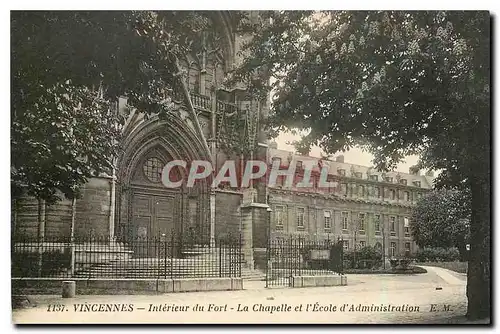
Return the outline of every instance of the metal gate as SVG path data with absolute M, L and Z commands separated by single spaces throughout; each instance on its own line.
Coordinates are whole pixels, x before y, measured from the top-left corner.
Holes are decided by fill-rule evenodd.
M 343 241 L 339 239 L 337 240 L 327 240 L 313 241 L 302 238 L 288 237 L 290 238 L 277 238 L 269 241 L 267 249 L 266 287 L 291 287 L 293 277 L 300 276 L 338 275 L 343 273 Z

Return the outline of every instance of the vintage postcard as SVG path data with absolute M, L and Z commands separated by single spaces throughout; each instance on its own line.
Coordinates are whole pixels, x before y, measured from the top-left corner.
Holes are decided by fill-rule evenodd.
M 216 324 L 490 324 L 490 229 L 491 119 L 490 89 L 491 19 L 489 11 L 369 11 L 317 10 L 313 11 L 145 10 L 139 11 L 11 11 L 11 285 L 12 321 L 16 324 L 173 324 L 177 323 Z

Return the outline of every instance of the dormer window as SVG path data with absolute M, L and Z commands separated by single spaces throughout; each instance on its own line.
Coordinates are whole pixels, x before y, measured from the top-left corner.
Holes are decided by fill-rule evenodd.
M 393 183 L 393 177 L 386 177 L 386 182 L 391 183 Z
M 344 169 L 338 169 L 338 174 L 341 176 L 345 176 L 346 174 L 346 170 Z
M 277 176 L 276 181 L 276 185 L 277 187 L 282 188 L 284 184 L 284 176 L 279 176 L 281 175 Z
M 421 182 L 419 181 L 415 181 L 413 182 L 414 186 L 419 187 L 421 187 Z
M 362 176 L 362 173 L 360 172 L 356 172 L 355 175 L 356 178 L 360 178 L 361 180 Z
M 409 201 L 410 199 L 410 193 L 407 191 L 405 191 L 404 194 L 404 199 L 405 201 Z
M 407 185 L 407 179 L 400 179 L 399 183 L 400 181 L 400 184 L 405 185 Z
M 296 164 L 296 169 L 298 170 L 302 170 L 303 168 L 303 162 L 301 161 L 297 161 Z
M 357 189 L 358 191 L 358 196 L 364 197 L 365 195 L 365 187 L 362 185 L 358 185 Z
M 378 175 L 370 175 L 369 178 L 371 181 L 378 181 Z
M 396 191 L 394 189 L 390 189 L 390 198 L 391 200 L 395 200 L 396 198 Z

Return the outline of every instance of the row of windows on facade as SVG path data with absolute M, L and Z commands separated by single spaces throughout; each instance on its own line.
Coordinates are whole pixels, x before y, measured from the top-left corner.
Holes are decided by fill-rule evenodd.
M 282 230 L 284 226 L 284 215 L 285 211 L 283 206 L 275 206 L 275 225 L 277 230 Z M 366 213 L 359 213 L 357 222 L 356 231 L 360 234 L 365 234 L 366 226 Z M 304 229 L 305 227 L 304 221 L 305 221 L 305 208 L 297 208 L 296 215 L 297 229 Z M 375 214 L 373 219 L 375 234 L 378 235 L 382 234 L 384 230 L 380 215 Z M 332 218 L 331 211 L 325 210 L 323 216 L 324 230 L 327 231 L 331 230 L 332 226 Z M 389 232 L 391 236 L 396 236 L 397 229 L 396 216 L 389 216 Z M 349 212 L 341 212 L 341 220 L 343 232 L 348 232 L 349 222 Z M 410 237 L 409 218 L 404 216 L 404 231 L 405 237 Z
M 397 243 L 395 242 L 390 242 L 389 247 L 389 256 L 394 257 L 396 257 L 398 253 L 397 252 Z M 405 242 L 404 246 L 405 250 L 405 253 L 408 254 L 411 252 L 411 243 L 409 242 Z M 366 247 L 366 241 L 359 241 L 359 243 L 354 247 L 358 249 Z M 349 241 L 344 239 L 343 243 L 343 247 L 344 251 L 349 251 Z M 379 242 L 374 246 L 381 251 L 382 251 L 382 246 Z
M 408 191 L 403 191 L 401 196 L 398 196 L 398 192 L 394 189 L 388 189 L 388 194 L 382 197 L 382 192 L 381 188 L 376 186 L 366 189 L 365 185 L 355 185 L 355 189 L 350 193 L 359 197 L 365 197 L 368 195 L 372 197 L 388 199 L 393 200 L 400 199 L 406 201 L 411 201 L 411 193 Z M 340 194 L 345 195 L 345 196 L 349 195 L 347 183 L 340 183 Z M 281 187 L 285 185 L 285 176 L 278 176 L 276 180 L 276 185 Z M 312 177 L 313 179 L 311 183 L 314 188 L 319 188 L 318 184 L 319 180 Z M 416 192 L 414 196 L 417 200 L 423 195 L 419 192 Z M 303 179 L 299 176 L 295 178 L 295 184 L 297 184 Z M 334 188 L 329 188 L 329 192 L 334 192 L 338 189 Z
M 367 180 L 378 182 L 379 180 L 379 175 L 369 175 Z M 303 165 L 302 161 L 298 160 L 296 163 L 296 170 L 301 170 L 303 169 Z M 340 169 L 340 167 L 337 171 L 338 175 L 342 176 L 346 176 L 346 170 L 344 169 Z M 397 183 L 404 185 L 408 185 L 408 180 L 406 179 L 400 178 Z M 356 178 L 362 179 L 363 177 L 363 173 L 359 172 L 354 172 L 353 176 Z M 393 183 L 394 179 L 395 178 L 387 176 L 382 180 L 389 183 Z M 421 181 L 413 181 L 413 185 L 417 187 L 421 187 Z M 281 158 L 276 157 L 271 160 L 275 161 L 279 161 L 280 166 L 281 164 Z
M 365 185 L 357 185 L 355 193 L 357 196 L 364 197 L 366 196 Z M 371 194 L 373 197 L 380 198 L 382 197 L 382 193 L 380 187 L 374 187 Z M 389 189 L 388 199 L 393 200 L 399 199 L 399 196 L 397 196 L 397 191 L 394 189 Z M 341 194 L 348 195 L 348 190 L 347 183 L 341 183 Z M 402 198 L 405 201 L 410 201 L 410 191 L 404 191 Z M 416 199 L 418 199 L 421 197 L 421 193 L 415 193 Z M 388 196 L 384 196 L 385 199 Z
M 163 164 L 158 158 L 152 157 L 145 162 L 143 166 L 143 170 L 146 177 L 152 182 L 161 182 L 161 175 Z M 364 185 L 357 185 L 357 195 L 363 198 L 366 194 Z M 381 189 L 378 187 L 374 187 L 371 195 L 377 198 L 381 198 Z M 390 188 L 388 198 L 391 200 L 396 200 L 397 194 L 396 190 Z M 347 183 L 342 183 L 340 188 L 341 194 L 348 195 L 348 188 Z M 410 201 L 410 192 L 404 190 L 403 195 L 403 201 Z M 277 181 L 278 185 L 283 185 L 283 178 L 278 177 Z M 417 199 L 420 198 L 421 194 L 416 192 Z M 313 183 L 317 188 L 317 181 Z M 378 175 L 371 175 L 376 177 Z

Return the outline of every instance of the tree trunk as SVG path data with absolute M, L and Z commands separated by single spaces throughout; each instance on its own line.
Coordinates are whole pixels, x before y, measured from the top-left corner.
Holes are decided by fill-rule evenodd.
M 38 277 L 42 277 L 43 267 L 43 259 L 44 245 L 45 231 L 46 205 L 45 200 L 38 199 L 38 269 L 37 267 L 38 273 Z
M 491 256 L 490 229 L 491 224 L 490 217 L 490 184 L 491 162 L 490 158 L 491 148 L 491 113 L 489 100 L 485 105 L 480 103 L 472 110 L 478 117 L 478 121 L 475 126 L 471 126 L 468 152 L 469 168 L 469 185 L 471 192 L 470 248 L 468 262 L 467 285 L 467 296 L 468 300 L 467 317 L 472 320 L 490 318 L 491 306 L 490 279 L 490 260 Z
M 15 238 L 16 234 L 17 218 L 18 205 L 18 201 L 17 199 L 13 199 L 11 202 L 11 238 Z
M 490 129 L 489 118 L 485 116 L 481 118 L 481 122 L 471 141 L 475 143 L 471 149 L 472 167 L 469 178 L 471 194 L 470 252 L 469 250 L 467 281 L 467 294 L 468 302 L 467 317 L 470 319 L 482 319 L 490 317 L 491 298 L 490 295 L 490 258 L 491 254 L 490 241 L 490 166 Z
M 474 183 L 471 187 L 472 197 L 471 238 L 467 278 L 467 294 L 468 302 L 467 317 L 472 320 L 486 318 L 490 316 L 490 220 L 490 207 L 489 184 L 485 184 L 476 179 Z
M 70 266 L 70 271 L 71 277 L 73 277 L 75 272 L 75 231 L 76 207 L 76 197 L 72 198 L 72 203 L 71 208 L 72 208 L 70 238 L 71 253 Z

